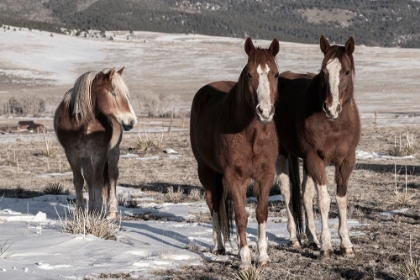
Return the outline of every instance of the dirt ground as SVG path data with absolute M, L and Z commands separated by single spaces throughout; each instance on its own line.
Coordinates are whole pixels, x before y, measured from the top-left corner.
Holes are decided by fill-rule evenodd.
M 259 272 L 262 279 L 407 279 L 404 268 L 410 263 L 410 258 L 418 261 L 420 254 L 420 197 L 419 188 L 420 164 L 418 146 L 414 145 L 415 158 L 392 160 L 358 160 L 349 185 L 349 218 L 358 220 L 363 226 L 352 230 L 365 233 L 351 237 L 357 257 L 350 259 L 339 255 L 338 244 L 334 244 L 335 252 L 331 260 L 319 260 L 319 251 L 304 246 L 300 251 L 289 248 L 286 244 L 270 245 L 268 252 L 272 262 Z M 190 146 L 188 131 L 167 133 L 125 133 L 121 146 L 120 171 L 119 185 L 146 190 L 152 194 L 165 200 L 165 194 L 170 186 L 184 190 L 178 201 L 191 200 L 190 190 L 195 189 L 202 190 L 196 172 L 196 165 Z M 10 197 L 27 197 L 41 195 L 49 184 L 59 184 L 67 191 L 73 194 L 72 176 L 63 151 L 51 134 L 48 139 L 50 154 L 46 153 L 46 143 L 42 134 L 34 135 L 30 142 L 25 141 L 26 135 L 17 135 L 14 142 L 0 143 L 0 168 L 2 176 L 0 183 L 0 194 Z M 414 126 L 394 127 L 375 127 L 363 128 L 359 151 L 388 153 L 396 145 L 404 147 L 407 143 L 407 139 L 420 139 L 420 133 Z M 154 271 L 156 275 L 165 276 L 169 279 L 233 279 L 238 270 L 239 258 L 232 255 L 227 262 L 214 261 L 204 262 L 202 266 L 184 267 L 178 270 L 163 271 Z M 333 186 L 334 167 L 328 167 L 329 189 L 332 198 L 330 218 L 338 217 L 335 201 L 335 190 Z M 284 215 L 282 211 L 283 205 L 275 205 L 270 208 L 270 215 Z M 179 153 L 174 159 L 162 151 L 166 148 L 172 148 Z M 384 212 L 396 210 L 406 208 L 405 212 L 386 216 Z M 201 221 L 208 221 L 208 214 L 203 217 L 196 217 Z M 252 248 L 254 257 L 256 260 L 256 248 Z M 320 215 L 315 208 L 317 220 Z M 104 278 L 114 277 L 105 274 Z

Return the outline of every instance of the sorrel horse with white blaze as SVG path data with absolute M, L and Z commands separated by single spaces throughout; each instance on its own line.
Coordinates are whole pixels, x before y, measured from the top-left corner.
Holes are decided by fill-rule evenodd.
M 191 110 L 190 131 L 192 149 L 198 164 L 198 174 L 200 181 L 205 189 L 206 199 L 212 218 L 213 228 L 214 254 L 221 254 L 225 252 L 224 242 L 229 234 L 229 217 L 226 204 L 228 198 L 232 199 L 237 229 L 241 261 L 240 268 L 251 266 L 251 257 L 246 238 L 247 218 L 246 207 L 246 191 L 252 179 L 254 183 L 254 191 L 258 199 L 258 204 L 256 210 L 256 216 L 258 223 L 258 236 L 259 264 L 264 265 L 268 263 L 266 236 L 266 226 L 268 211 L 268 198 L 274 179 L 278 143 L 273 118 L 275 109 L 274 104 L 277 96 L 278 70 L 275 59 L 279 49 L 279 41 L 275 38 L 268 49 L 254 48 L 251 38 L 247 38 L 244 47 L 245 51 L 248 56 L 248 62 L 241 72 L 238 82 L 222 81 L 211 83 L 201 88 L 194 97 Z
M 88 72 L 79 77 L 76 81 L 73 88 L 66 93 L 55 114 L 54 126 L 57 137 L 64 150 L 73 172 L 73 181 L 76 192 L 76 203 L 78 208 L 85 209 L 85 203 L 83 197 L 83 185 L 85 179 L 87 184 L 89 193 L 89 212 L 105 213 L 108 211 L 108 217 L 113 218 L 117 217 L 118 205 L 116 194 L 116 183 L 119 173 L 118 167 L 119 153 L 119 145 L 121 141 L 123 130 L 130 130 L 137 123 L 137 118 L 129 101 L 129 91 L 121 76 L 124 68 L 116 72 L 115 68 L 98 72 Z
M 335 165 L 336 199 L 339 217 L 339 233 L 341 240 L 341 251 L 343 255 L 354 255 L 353 246 L 350 240 L 347 223 L 347 191 L 349 178 L 355 165 L 355 152 L 360 136 L 360 121 L 358 111 L 353 95 L 353 77 L 355 70 L 353 55 L 355 47 L 352 36 L 344 46 L 330 46 L 328 40 L 321 36 L 320 41 L 320 48 L 324 55 L 321 71 L 317 74 L 299 74 L 288 72 L 280 74 L 278 83 L 279 97 L 276 107 L 275 121 L 280 145 L 280 152 L 276 166 L 281 190 L 285 200 L 288 218 L 288 229 L 290 233 L 290 241 L 293 247 L 300 247 L 298 236 L 301 230 L 301 199 L 299 174 L 298 157 L 303 159 L 303 179 L 302 188 L 306 222 L 306 234 L 310 244 L 322 249 L 319 256 L 329 258 L 332 251 L 330 231 L 328 227 L 328 215 L 330 207 L 330 197 L 327 189 L 326 166 L 331 163 Z M 314 184 L 316 188 L 322 225 L 320 245 L 315 230 L 313 208 Z M 292 183 L 289 186 L 289 176 Z

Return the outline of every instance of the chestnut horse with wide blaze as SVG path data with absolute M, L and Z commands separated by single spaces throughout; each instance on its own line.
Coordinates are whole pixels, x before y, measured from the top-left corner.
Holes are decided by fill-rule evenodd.
M 285 199 L 288 218 L 288 229 L 290 233 L 290 241 L 293 246 L 300 247 L 298 236 L 301 229 L 301 199 L 299 174 L 298 157 L 303 159 L 303 181 L 302 188 L 306 222 L 306 234 L 311 245 L 321 249 L 320 257 L 329 258 L 332 252 L 331 235 L 328 226 L 328 217 L 330 206 L 330 197 L 327 190 L 326 166 L 331 163 L 335 166 L 336 198 L 339 217 L 339 233 L 341 240 L 341 251 L 343 255 L 354 255 L 353 246 L 350 240 L 347 222 L 347 192 L 349 177 L 355 165 L 355 152 L 360 136 L 360 121 L 358 111 L 353 95 L 353 76 L 355 71 L 353 52 L 355 48 L 354 41 L 352 37 L 346 42 L 345 46 L 330 46 L 328 40 L 321 36 L 320 41 L 320 47 L 324 55 L 321 71 L 317 74 L 299 74 L 288 72 L 280 74 L 278 85 L 279 97 L 276 107 L 275 121 L 280 145 L 280 152 L 277 163 L 277 172 L 282 193 Z M 317 238 L 314 222 L 313 206 L 314 184 L 317 191 L 319 208 L 321 215 L 322 228 L 320 244 Z M 293 185 L 289 186 L 289 178 Z
M 245 209 L 246 203 L 246 192 L 253 179 L 254 185 L 254 191 L 258 198 L 258 204 L 256 210 L 256 216 L 258 223 L 258 238 L 259 262 L 261 266 L 268 263 L 266 236 L 266 226 L 268 211 L 268 198 L 274 179 L 278 143 L 273 118 L 275 109 L 274 104 L 277 96 L 278 70 L 275 57 L 279 50 L 279 41 L 275 38 L 268 49 L 255 48 L 250 37 L 246 39 L 244 48 L 248 58 L 248 62 L 240 75 L 238 82 L 222 81 L 211 83 L 201 88 L 196 94 L 193 100 L 191 112 L 190 134 L 192 149 L 198 164 L 198 176 L 206 191 L 206 201 L 212 217 L 213 228 L 214 254 L 221 254 L 225 252 L 224 242 L 229 234 L 229 222 L 226 204 L 228 197 L 232 200 L 239 241 L 241 268 L 251 266 L 251 256 L 247 243 L 246 232 L 248 216 Z
M 76 192 L 76 203 L 78 208 L 85 209 L 85 203 L 83 197 L 83 185 L 85 179 L 87 184 L 89 193 L 89 211 L 103 214 L 107 212 L 110 218 L 116 217 L 118 212 L 118 204 L 116 196 L 116 183 L 118 176 L 119 145 L 121 141 L 123 130 L 130 130 L 138 120 L 129 101 L 129 91 L 121 76 L 124 68 L 116 72 L 115 68 L 98 72 L 87 72 L 77 79 L 73 88 L 68 91 L 56 111 L 54 121 L 54 126 L 57 137 L 64 150 L 73 172 L 73 181 Z

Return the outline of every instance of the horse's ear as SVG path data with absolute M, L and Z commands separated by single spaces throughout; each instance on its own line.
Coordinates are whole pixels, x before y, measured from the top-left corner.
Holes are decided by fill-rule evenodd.
M 324 54 L 325 55 L 330 47 L 330 45 L 327 39 L 322 35 L 321 34 L 320 41 L 320 48 L 321 50 Z
M 280 49 L 280 47 L 279 42 L 277 38 L 274 38 L 269 48 L 269 51 L 272 56 L 275 57 L 278 53 Z
M 117 71 L 117 72 L 121 77 L 124 71 L 124 68 L 126 67 L 122 67 L 121 69 Z
M 112 68 L 109 72 L 105 74 L 105 80 L 107 81 L 111 81 L 115 73 L 115 68 L 116 67 Z
M 355 45 L 353 37 L 350 37 L 347 41 L 345 45 L 345 51 L 348 55 L 352 55 L 353 51 L 354 53 Z
M 245 42 L 244 49 L 246 53 L 248 56 L 248 58 L 251 58 L 255 51 L 255 47 L 254 46 L 251 38 L 249 37 L 248 37 Z

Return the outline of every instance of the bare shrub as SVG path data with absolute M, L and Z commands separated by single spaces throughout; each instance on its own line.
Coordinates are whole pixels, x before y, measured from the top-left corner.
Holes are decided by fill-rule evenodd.
M 109 220 L 105 218 L 103 213 L 89 212 L 82 209 L 68 209 L 68 213 L 63 221 L 60 216 L 60 218 L 63 228 L 63 232 L 67 233 L 76 234 L 91 234 L 96 236 L 102 239 L 114 239 L 116 234 L 120 229 L 120 225 L 113 221 Z
M 65 191 L 63 186 L 58 182 L 56 183 L 48 183 L 46 187 L 43 189 L 43 193 L 46 194 L 58 195 L 63 194 L 68 194 L 68 190 L 67 192 Z

